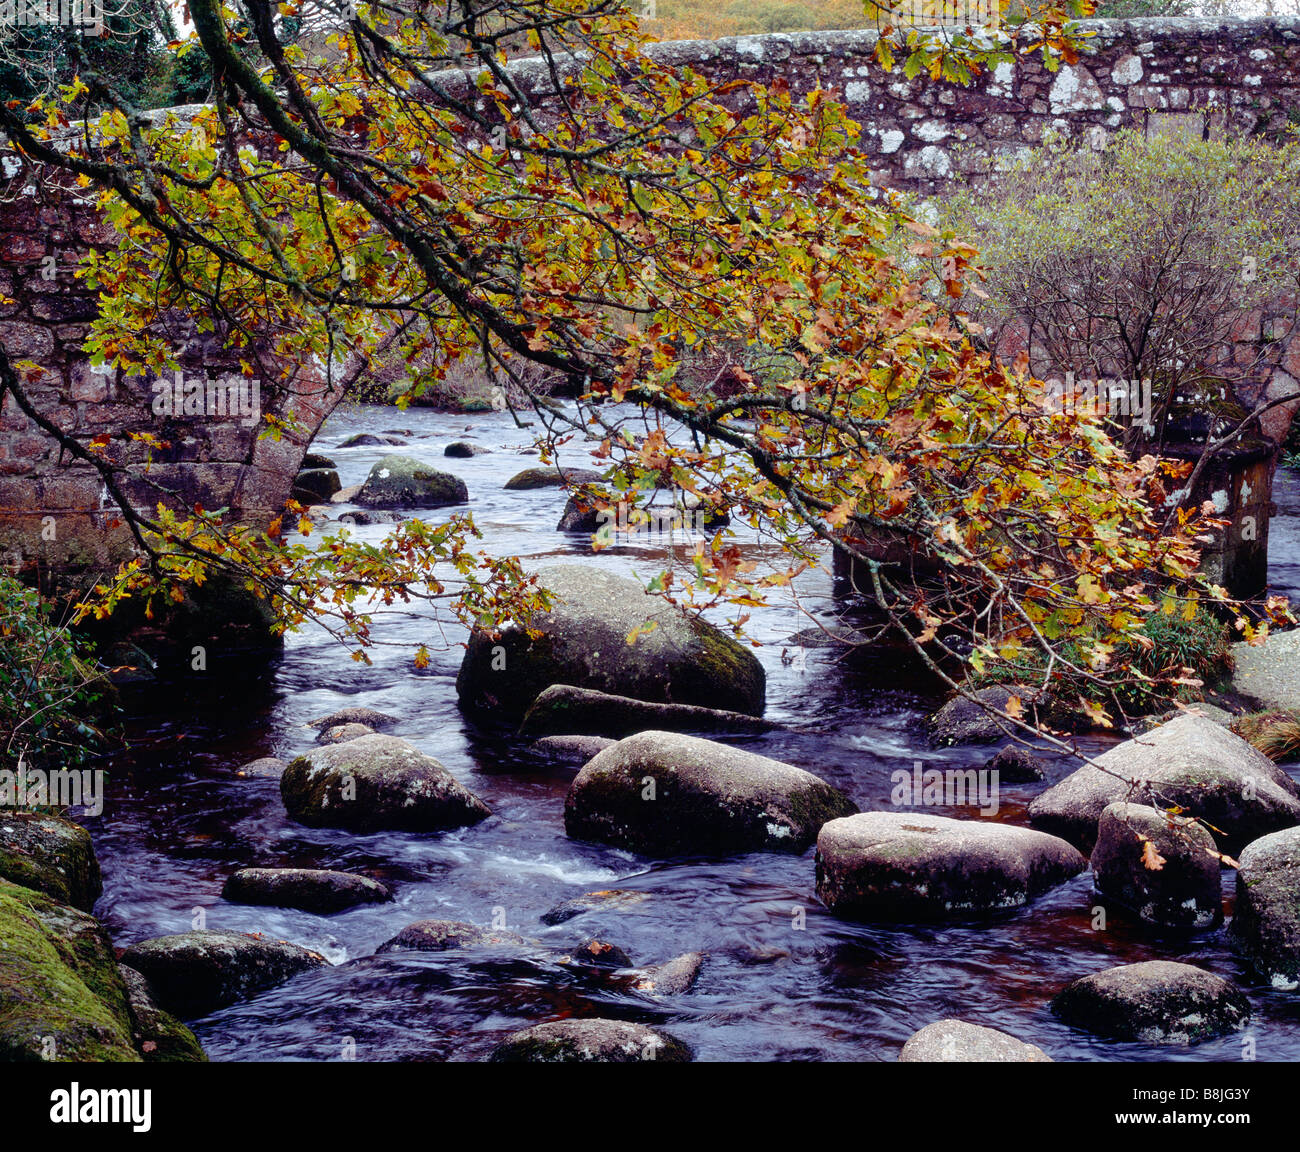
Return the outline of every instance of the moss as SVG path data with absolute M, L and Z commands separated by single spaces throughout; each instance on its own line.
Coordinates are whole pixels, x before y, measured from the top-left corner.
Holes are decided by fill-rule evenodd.
M 714 696 L 721 686 L 726 686 L 727 692 L 739 697 L 713 706 L 760 716 L 765 709 L 766 679 L 762 666 L 750 652 L 738 642 L 698 618 L 691 621 L 691 629 L 700 645 L 704 657 L 696 662 L 699 674 L 703 679 L 701 699 L 706 700 Z M 712 692 L 708 681 L 714 682 Z
M 207 1057 L 193 1033 L 173 1015 L 161 1009 L 153 1000 L 147 981 L 140 973 L 128 967 L 119 966 L 119 971 L 124 981 L 129 999 L 129 1008 L 135 1041 L 146 1062 L 206 1062 Z
M 61 1061 L 134 1061 L 140 1059 L 132 1045 L 125 988 L 102 928 L 91 918 L 59 904 L 34 890 L 0 881 L 0 1058 L 27 1061 L 50 1059 Z

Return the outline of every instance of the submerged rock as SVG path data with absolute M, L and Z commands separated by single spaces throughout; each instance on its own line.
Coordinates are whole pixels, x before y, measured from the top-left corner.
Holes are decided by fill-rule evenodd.
M 664 963 L 646 968 L 633 986 L 634 990 L 645 994 L 658 996 L 683 994 L 691 989 L 696 982 L 703 964 L 703 955 L 698 952 L 688 952 Z
M 405 446 L 408 442 L 402 437 L 394 434 L 378 433 L 358 433 L 350 436 L 340 443 L 339 448 L 346 448 L 366 446 Z
M 557 925 L 591 911 L 623 910 L 649 900 L 648 894 L 632 890 L 618 889 L 609 889 L 588 893 L 563 901 L 541 916 L 541 923 L 550 926 Z
M 539 584 L 555 596 L 552 608 L 529 619 L 526 626 L 540 634 L 534 639 L 520 626 L 507 627 L 496 636 L 479 628 L 472 633 L 456 682 L 461 705 L 517 719 L 544 689 L 559 683 L 647 701 L 701 705 L 760 716 L 765 704 L 765 673 L 754 654 L 713 626 L 646 592 L 639 583 L 586 565 L 558 565 L 538 571 Z M 654 627 L 629 644 L 629 635 L 649 622 Z
M 505 490 L 528 490 L 552 487 L 572 486 L 582 484 L 603 482 L 604 477 L 601 472 L 580 468 L 561 468 L 553 466 L 528 468 L 512 476 L 504 485 Z
M 262 757 L 242 765 L 236 772 L 237 776 L 249 778 L 279 778 L 287 766 L 287 762 L 281 759 L 273 757 Z
M 367 707 L 346 707 L 309 721 L 307 726 L 322 730 L 345 724 L 362 724 L 376 730 L 386 728 L 398 723 L 398 718 Z
M 134 1042 L 146 1062 L 207 1062 L 207 1057 L 194 1034 L 176 1017 L 160 1008 L 154 1000 L 147 981 L 139 971 L 120 964 L 118 968 L 128 997 L 128 1006 Z
M 539 1025 L 511 1034 L 494 1051 L 490 1059 L 494 1062 L 688 1062 L 691 1058 L 690 1050 L 675 1038 L 644 1025 L 625 1021 L 592 1018 L 560 1020 Z
M 1205 717 L 1186 715 L 1116 746 L 1097 758 L 1097 766 L 1086 765 L 1038 796 L 1029 806 L 1030 823 L 1090 850 L 1095 841 L 1101 812 L 1116 801 L 1148 803 L 1161 809 L 1175 806 L 1213 826 L 1221 850 L 1231 852 L 1261 835 L 1300 823 L 1300 803 L 1295 785 L 1282 769 L 1226 728 Z
M 332 496 L 341 490 L 341 484 L 338 472 L 332 469 L 321 468 L 302 471 L 296 476 L 290 493 L 291 498 L 305 505 L 315 505 L 330 502 Z
M 482 948 L 506 945 L 523 945 L 528 942 L 522 937 L 508 930 L 486 929 L 469 923 L 437 919 L 426 919 L 410 924 L 378 947 L 377 954 L 403 950 L 424 951 L 444 951 L 456 949 Z
M 996 742 L 1017 731 L 1015 724 L 1004 715 L 1000 717 L 987 709 L 992 708 L 1002 713 L 1013 695 L 1022 701 L 1026 717 L 1036 693 L 1034 689 L 1020 685 L 994 685 L 973 692 L 974 700 L 959 695 L 948 701 L 928 722 L 932 742 L 939 745 L 975 744 Z
M 317 742 L 323 744 L 337 744 L 366 735 L 375 734 L 375 729 L 366 724 L 354 723 L 348 723 L 331 726 L 322 730 L 317 737 Z
M 869 812 L 825 823 L 817 837 L 816 888 L 818 897 L 834 914 L 860 920 L 942 919 L 1017 907 L 1085 870 L 1087 862 L 1075 848 L 1057 837 L 1016 826 L 927 815 L 914 812 Z
M 1272 833 L 1251 843 L 1240 853 L 1234 917 L 1228 933 L 1231 944 L 1275 989 L 1292 991 L 1300 987 L 1300 827 Z
M 238 903 L 294 908 L 321 914 L 335 913 L 361 904 L 385 902 L 392 899 L 392 893 L 385 885 L 368 877 L 340 871 L 296 868 L 245 868 L 234 873 L 224 884 L 222 895 L 225 899 Z
M 78 824 L 49 814 L 0 809 L 0 877 L 14 884 L 41 892 L 89 913 L 102 891 L 101 874 L 89 833 Z
M 1045 771 L 1042 761 L 1027 749 L 1017 745 L 1012 745 L 1001 749 L 985 763 L 985 771 L 997 771 L 999 783 L 1023 783 L 1041 781 L 1045 776 Z
M 621 948 L 611 943 L 597 939 L 590 939 L 577 946 L 570 955 L 564 958 L 561 962 L 593 965 L 598 967 L 616 969 L 633 967 L 633 963 L 629 955 Z
M 488 806 L 463 786 L 437 761 L 398 737 L 374 734 L 315 749 L 291 761 L 281 778 L 281 793 L 286 809 L 295 820 L 312 827 L 340 827 L 364 832 L 385 829 L 416 831 L 438 831 L 475 824 L 491 815 Z
M 136 1061 L 141 1058 L 132 1041 L 132 1025 L 125 988 L 106 932 L 94 918 L 53 899 L 44 893 L 0 880 L 0 1061 Z
M 241 933 L 212 930 L 198 930 L 146 940 L 132 945 L 122 954 L 122 963 L 143 974 L 158 1005 L 184 1019 L 198 1018 L 279 985 L 302 972 L 329 965 L 327 960 L 318 953 L 288 942 Z
M 838 790 L 803 769 L 722 744 L 681 734 L 649 731 L 625 739 L 595 756 L 577 775 L 565 800 L 565 828 L 571 838 L 598 841 L 652 855 L 665 856 L 699 852 L 804 851 L 826 821 L 855 812 L 857 806 Z
M 362 507 L 391 509 L 412 508 L 434 508 L 468 502 L 468 491 L 463 480 L 409 456 L 389 455 L 374 464 L 355 500 Z
M 447 445 L 444 450 L 444 456 L 454 458 L 469 458 L 484 454 L 489 454 L 491 450 L 483 446 L 464 441 L 458 441 Z
M 558 735 L 544 737 L 533 742 L 531 746 L 532 750 L 554 761 L 573 764 L 580 766 L 608 747 L 612 746 L 617 741 L 608 738 L 582 735 Z
M 1051 1062 L 1051 1058 L 1039 1047 L 1021 1041 L 1001 1031 L 955 1019 L 946 1019 L 923 1027 L 905 1043 L 899 1055 L 899 1062 Z
M 1217 925 L 1222 918 L 1221 865 L 1212 835 L 1202 826 L 1189 819 L 1173 817 L 1144 805 L 1118 803 L 1107 806 L 1101 814 L 1091 864 L 1097 891 L 1134 911 L 1143 922 L 1162 927 L 1200 929 Z
M 1192 1044 L 1243 1028 L 1250 1015 L 1248 999 L 1229 981 L 1193 965 L 1163 961 L 1152 961 L 1118 966 L 1075 980 L 1053 999 L 1050 1009 L 1067 1024 L 1110 1039 L 1138 1041 L 1155 1044 Z
M 699 706 L 651 702 L 557 683 L 540 693 L 523 718 L 520 735 L 575 733 L 622 737 L 650 729 L 668 731 L 755 732 L 771 730 L 775 725 L 751 715 Z

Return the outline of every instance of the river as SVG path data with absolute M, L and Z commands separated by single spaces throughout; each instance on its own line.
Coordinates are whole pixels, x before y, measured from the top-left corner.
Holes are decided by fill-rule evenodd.
M 443 1060 L 481 1060 L 510 1031 L 562 1015 L 612 1016 L 661 1025 L 705 1060 L 894 1060 L 906 1038 L 923 1026 L 950 1015 L 998 1028 L 1043 1048 L 1056 1060 L 1238 1060 L 1241 1034 L 1183 1049 L 1104 1041 L 1066 1027 L 1050 1016 L 1047 1002 L 1067 981 L 1112 965 L 1148 959 L 1184 959 L 1233 979 L 1249 992 L 1255 1014 L 1247 1033 L 1260 1060 L 1300 1060 L 1300 998 L 1263 987 L 1235 961 L 1220 931 L 1188 940 L 1161 940 L 1113 911 L 1103 932 L 1093 929 L 1094 895 L 1086 872 L 1020 910 L 964 925 L 888 926 L 840 922 L 819 906 L 813 892 L 813 853 L 654 860 L 565 838 L 561 812 L 572 769 L 538 766 L 520 742 L 479 732 L 458 711 L 454 683 L 464 633 L 419 609 L 378 614 L 373 667 L 358 665 L 318 626 L 288 637 L 282 657 L 237 676 L 148 685 L 129 696 L 128 753 L 114 759 L 103 815 L 88 820 L 104 873 L 105 890 L 96 910 L 120 945 L 192 928 L 200 913 L 207 927 L 264 933 L 319 950 L 334 964 L 197 1022 L 194 1029 L 213 1060 Z M 894 655 L 808 649 L 804 661 L 783 662 L 781 640 L 809 624 L 793 602 L 756 610 L 750 625 L 768 676 L 768 713 L 780 729 L 730 741 L 814 772 L 848 793 L 863 809 L 889 807 L 890 774 L 920 758 L 929 766 L 982 767 L 989 748 L 932 749 L 921 725 L 938 700 L 908 683 Z M 659 568 L 653 553 L 620 547 L 593 558 L 583 540 L 555 532 L 565 497 L 558 489 L 506 492 L 505 479 L 538 461 L 523 452 L 532 438 L 504 413 L 450 414 L 417 409 L 346 408 L 331 416 L 312 446 L 337 460 L 343 485 L 355 484 L 388 450 L 416 456 L 464 478 L 486 551 L 523 556 L 527 566 L 569 558 L 648 578 Z M 347 705 L 367 705 L 401 718 L 392 732 L 437 758 L 494 810 L 479 826 L 438 835 L 311 830 L 287 819 L 275 779 L 238 777 L 238 766 L 259 756 L 293 757 L 315 743 L 307 720 Z M 323 867 L 367 872 L 395 887 L 396 900 L 330 916 L 231 904 L 219 895 L 229 873 L 251 865 Z M 707 960 L 691 992 L 659 1001 L 556 961 L 560 952 L 594 935 L 618 945 L 640 965 L 699 950 Z M 487 925 L 494 916 L 546 948 L 372 956 L 377 946 L 417 918 L 449 918 Z M 623 911 L 595 912 L 548 929 L 538 918 L 562 899 L 617 885 L 648 897 Z M 1281 591 L 1300 583 L 1300 515 L 1274 523 L 1274 554 L 1294 558 L 1276 569 Z M 803 608 L 828 620 L 841 611 L 825 572 L 798 581 Z M 398 428 L 412 431 L 408 448 L 336 447 L 352 433 Z M 1023 824 L 1025 804 L 1046 785 L 1003 785 L 998 819 Z M 442 448 L 460 438 L 492 449 L 470 459 L 445 459 Z M 1280 472 L 1279 503 L 1300 513 L 1300 483 Z M 411 656 L 419 643 L 429 643 L 432 664 L 417 672 Z M 1051 763 L 1049 784 L 1071 770 L 1064 760 Z M 385 526 L 356 531 L 377 540 Z M 583 452 L 563 461 L 587 465 Z

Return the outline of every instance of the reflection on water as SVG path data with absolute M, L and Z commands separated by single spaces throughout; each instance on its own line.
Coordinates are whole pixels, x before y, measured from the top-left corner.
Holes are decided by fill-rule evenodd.
M 1029 907 L 980 924 L 914 927 L 858 926 L 834 920 L 814 900 L 812 853 L 652 861 L 606 847 L 570 842 L 563 833 L 563 800 L 572 771 L 539 766 L 516 740 L 474 728 L 457 709 L 454 684 L 464 634 L 409 608 L 376 614 L 374 665 L 357 666 L 318 628 L 290 637 L 280 660 L 235 682 L 155 684 L 132 697 L 132 751 L 114 764 L 105 814 L 90 822 L 106 878 L 99 912 L 120 944 L 191 928 L 200 912 L 209 927 L 261 932 L 320 950 L 336 963 L 204 1020 L 196 1029 L 214 1060 L 337 1059 L 354 1047 L 357 1060 L 481 1060 L 506 1032 L 560 1015 L 604 1015 L 662 1024 L 707 1060 L 893 1059 L 911 1032 L 946 1015 L 994 1026 L 1041 1046 L 1056 1059 L 1238 1059 L 1239 1036 L 1180 1050 L 1104 1042 L 1067 1030 L 1047 1013 L 1046 1000 L 1069 980 L 1113 964 L 1160 957 L 1187 959 L 1242 982 L 1255 1004 L 1252 1032 L 1260 1059 L 1300 1059 L 1300 1005 L 1251 982 L 1216 933 L 1191 943 L 1163 944 L 1113 915 L 1107 932 L 1093 932 L 1089 877 L 1079 877 Z M 792 603 L 754 611 L 750 626 L 769 677 L 768 716 L 783 727 L 733 742 L 811 770 L 848 792 L 863 809 L 888 805 L 891 773 L 918 758 L 938 766 L 981 767 L 988 749 L 929 749 L 919 723 L 936 699 L 900 670 L 897 653 L 807 649 L 802 660 L 782 662 L 782 640 L 809 624 Z M 307 720 L 345 705 L 371 706 L 401 718 L 394 732 L 440 760 L 493 808 L 493 818 L 473 828 L 431 836 L 307 829 L 287 821 L 274 780 L 237 778 L 236 767 L 261 755 L 292 756 L 313 745 Z M 334 448 L 353 432 L 410 427 L 409 453 L 465 478 L 485 549 L 540 563 L 591 557 L 585 541 L 555 533 L 565 498 L 559 489 L 505 492 L 504 480 L 538 461 L 507 414 L 453 415 L 379 409 L 341 412 L 327 424 L 313 447 L 337 459 L 343 485 L 358 483 L 388 448 Z M 393 885 L 397 900 L 332 916 L 228 904 L 219 895 L 228 873 L 245 865 L 329 867 L 364 871 Z M 695 990 L 662 1002 L 631 990 L 629 979 L 564 964 L 565 950 L 593 936 L 618 944 L 640 965 L 700 950 L 708 956 Z M 372 957 L 377 946 L 413 920 L 430 917 L 501 922 L 534 942 L 528 949 Z M 647 893 L 644 902 L 543 927 L 540 915 L 564 898 L 615 885 Z M 1276 497 L 1285 514 L 1272 524 L 1273 557 L 1300 557 L 1300 483 L 1281 472 Z M 648 579 L 662 562 L 656 549 L 619 547 L 602 552 L 596 564 Z M 828 575 L 809 572 L 797 584 L 804 608 L 829 619 L 834 607 Z M 1021 823 L 1036 786 L 1004 786 L 1000 819 Z M 444 445 L 471 438 L 493 452 L 467 459 L 445 459 Z M 1274 559 L 1278 589 L 1300 590 L 1300 563 Z M 429 669 L 415 671 L 410 657 L 420 642 L 433 651 Z M 357 533 L 377 540 L 386 529 L 372 526 Z

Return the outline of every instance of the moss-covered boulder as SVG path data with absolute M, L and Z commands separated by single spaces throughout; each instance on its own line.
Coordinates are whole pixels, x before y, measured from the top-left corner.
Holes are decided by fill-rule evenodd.
M 652 702 L 691 704 L 761 716 L 765 702 L 765 672 L 753 653 L 709 624 L 650 594 L 639 583 L 587 565 L 556 565 L 538 571 L 539 584 L 555 597 L 550 609 L 496 634 L 478 628 L 471 634 L 456 682 L 461 705 L 472 710 L 490 710 L 503 717 L 519 718 L 543 690 L 554 684 L 565 684 Z M 628 644 L 628 636 L 640 627 L 636 640 Z
M 1243 993 L 1224 978 L 1192 965 L 1166 961 L 1150 961 L 1117 966 L 1075 980 L 1051 1001 L 1051 1011 L 1069 1025 L 1111 1039 L 1137 1041 L 1154 1044 L 1189 1044 L 1199 1042 L 1243 1028 L 1250 1016 L 1249 1002 Z
M 490 1059 L 494 1062 L 689 1062 L 692 1056 L 687 1046 L 667 1034 L 637 1023 L 605 1019 L 561 1019 L 511 1034 L 494 1051 Z
M 1022 905 L 1083 871 L 1088 863 L 1074 847 L 1058 837 L 1025 828 L 993 822 L 954 819 L 915 812 L 869 812 L 825 823 L 817 837 L 816 888 L 818 897 L 835 915 L 867 921 L 938 920 L 979 915 Z
M 581 484 L 603 482 L 604 476 L 599 472 L 588 469 L 551 466 L 524 469 L 510 478 L 504 485 L 505 490 L 531 490 L 550 487 L 574 486 Z
M 147 981 L 139 972 L 125 965 L 118 965 L 128 997 L 128 1006 L 135 1046 L 146 1062 L 206 1062 L 207 1057 L 194 1034 L 176 1017 L 160 1008 L 154 1000 Z
M 759 851 L 802 852 L 814 840 L 823 823 L 858 811 L 855 804 L 835 788 L 803 769 L 720 743 L 675 733 L 649 731 L 632 736 L 599 753 L 578 773 L 565 799 L 566 834 L 575 839 L 598 841 L 650 855 Z
M 341 490 L 341 481 L 337 471 L 329 468 L 314 468 L 300 471 L 295 478 L 291 493 L 293 499 L 305 505 L 323 504 L 329 502 L 332 496 Z
M 422 753 L 404 739 L 380 734 L 374 734 L 315 749 L 291 761 L 281 778 L 281 796 L 291 817 L 312 827 L 340 827 L 363 832 L 381 830 L 436 831 L 476 824 L 490 815 L 490 808 L 459 783 L 439 761 Z
M 432 508 L 467 503 L 468 492 L 464 481 L 412 457 L 394 454 L 384 457 L 373 466 L 356 497 L 356 503 L 364 507 L 388 509 L 409 508 Z
M 0 877 L 14 884 L 41 891 L 59 901 L 89 912 L 102 891 L 101 875 L 89 833 L 79 825 L 49 814 L 0 810 Z
M 232 874 L 225 883 L 222 894 L 225 899 L 238 903 L 294 908 L 319 914 L 333 914 L 362 904 L 386 902 L 392 899 L 392 892 L 383 884 L 369 877 L 334 870 L 294 868 L 244 868 Z
M 242 933 L 211 930 L 199 930 L 141 941 L 124 950 L 121 962 L 144 975 L 155 1001 L 164 1009 L 184 1019 L 198 1018 L 281 984 L 300 973 L 329 965 L 322 955 L 289 942 Z
M 96 919 L 34 890 L 0 881 L 0 1061 L 135 1061 L 141 1059 L 132 1042 L 132 1025 L 127 994 L 108 936 Z

